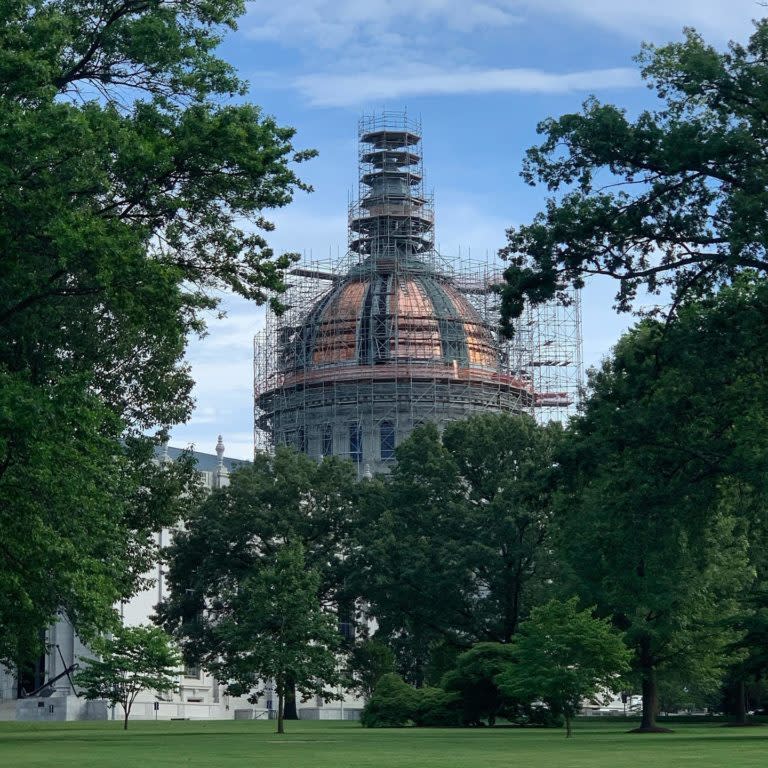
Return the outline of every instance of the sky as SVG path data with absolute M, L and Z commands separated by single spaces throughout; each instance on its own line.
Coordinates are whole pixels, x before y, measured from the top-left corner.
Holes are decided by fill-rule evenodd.
M 426 187 L 434 190 L 438 249 L 448 260 L 462 254 L 493 255 L 504 245 L 506 228 L 529 221 L 545 204 L 546 190 L 527 186 L 519 176 L 525 150 L 537 142 L 536 125 L 543 119 L 578 110 L 588 95 L 624 107 L 630 115 L 656 107 L 656 97 L 642 82 L 634 58 L 644 41 L 658 44 L 681 39 L 683 27 L 693 27 L 715 46 L 726 47 L 728 40 L 746 41 L 754 18 L 766 13 L 755 0 L 304 0 L 252 0 L 236 31 L 226 37 L 219 52 L 250 84 L 249 99 L 282 124 L 296 128 L 295 147 L 317 149 L 318 157 L 298 167 L 299 175 L 315 189 L 310 195 L 300 191 L 288 207 L 267 214 L 277 227 L 267 238 L 276 251 L 297 251 L 315 260 L 346 253 L 346 204 L 357 189 L 357 122 L 361 115 L 383 110 L 404 111 L 422 122 Z M 188 358 L 195 384 L 196 409 L 188 423 L 173 428 L 171 443 L 211 453 L 222 433 L 228 457 L 249 458 L 253 451 L 252 356 L 254 334 L 264 327 L 264 308 L 224 295 L 225 318 L 211 317 L 206 337 L 189 339 Z M 583 345 L 585 366 L 598 364 L 634 318 L 612 311 L 613 282 L 596 278 L 583 290 Z

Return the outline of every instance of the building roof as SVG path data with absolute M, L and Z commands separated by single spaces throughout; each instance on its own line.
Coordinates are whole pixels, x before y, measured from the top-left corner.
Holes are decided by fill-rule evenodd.
M 283 373 L 324 369 L 338 367 L 396 364 L 438 365 L 499 370 L 499 356 L 491 331 L 465 297 L 449 279 L 433 271 L 417 257 L 406 260 L 369 260 L 368 268 L 355 267 L 311 308 L 298 332 L 284 340 L 282 356 Z
M 218 459 L 217 455 L 198 451 L 191 451 L 197 463 L 198 470 L 212 472 L 216 470 L 218 466 Z M 224 465 L 230 472 L 239 467 L 248 465 L 252 462 L 246 460 L 224 457 L 223 460 Z M 176 459 L 183 453 L 184 449 L 169 446 L 167 449 L 168 455 L 171 459 Z M 162 455 L 164 449 L 160 446 L 157 451 L 157 455 Z

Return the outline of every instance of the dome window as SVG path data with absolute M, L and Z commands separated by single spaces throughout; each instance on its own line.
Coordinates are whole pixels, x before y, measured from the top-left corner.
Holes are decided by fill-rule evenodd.
M 385 421 L 380 424 L 380 455 L 382 460 L 392 460 L 395 456 L 395 432 L 394 425 L 389 421 Z
M 352 460 L 358 464 L 362 462 L 363 455 L 362 446 L 362 429 L 359 422 L 355 422 L 349 425 L 349 455 Z

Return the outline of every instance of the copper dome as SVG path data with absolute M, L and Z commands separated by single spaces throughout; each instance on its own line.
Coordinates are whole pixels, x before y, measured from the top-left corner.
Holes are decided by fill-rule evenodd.
M 498 370 L 499 362 L 497 350 L 490 330 L 464 296 L 449 279 L 431 270 L 420 260 L 412 258 L 408 264 L 370 263 L 370 258 L 354 269 L 313 306 L 302 325 L 283 341 L 282 373 L 288 373 L 344 366 L 383 366 L 395 364 Z

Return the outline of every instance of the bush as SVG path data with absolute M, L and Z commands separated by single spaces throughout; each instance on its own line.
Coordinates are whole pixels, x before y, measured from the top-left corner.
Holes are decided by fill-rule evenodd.
M 461 724 L 461 700 L 458 694 L 431 687 L 416 689 L 406 683 L 397 674 L 386 674 L 380 678 L 373 695 L 361 713 L 361 724 L 366 727 L 402 727 L 412 722 L 415 726 L 455 726 Z
M 372 696 L 365 706 L 361 714 L 361 724 L 366 727 L 402 727 L 414 718 L 419 703 L 417 691 L 405 682 L 399 675 L 392 673 L 387 673 L 380 678 Z
M 427 687 L 413 691 L 416 695 L 416 707 L 412 716 L 415 726 L 457 726 L 461 724 L 462 716 L 462 704 L 460 696 L 456 693 L 446 692 L 440 688 Z

